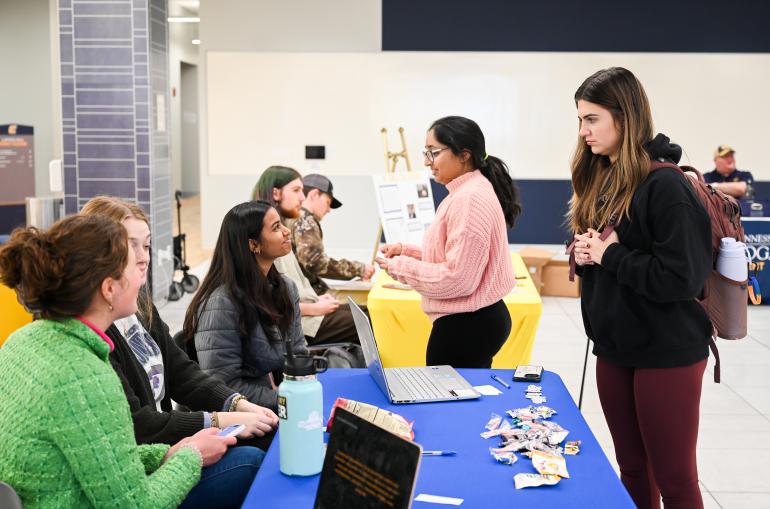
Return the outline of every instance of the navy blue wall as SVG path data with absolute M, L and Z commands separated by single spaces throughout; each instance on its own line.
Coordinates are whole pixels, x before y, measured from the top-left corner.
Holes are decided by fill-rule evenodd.
M 518 219 L 515 228 L 508 231 L 508 238 L 510 243 L 521 244 L 560 244 L 569 238 L 570 234 L 563 226 L 564 216 L 567 210 L 567 203 L 571 195 L 571 182 L 567 180 L 516 180 L 519 191 L 522 208 L 522 213 Z M 444 186 L 431 180 L 432 191 L 436 208 L 448 193 Z
M 509 243 L 522 244 L 563 244 L 571 235 L 563 225 L 568 202 L 572 192 L 570 180 L 517 180 L 522 208 L 522 213 L 517 222 L 516 226 L 508 231 Z M 755 182 L 755 198 L 760 199 L 770 199 L 770 181 Z M 431 180 L 432 191 L 436 208 L 448 193 L 444 186 Z
M 20 205 L 15 204 L 0 206 L 0 234 L 10 234 L 12 230 L 18 227 L 24 227 L 26 224 L 26 205 L 22 204 Z
M 594 0 L 587 2 L 572 0 L 524 1 L 515 0 L 384 0 L 383 4 L 383 50 L 402 51 L 581 51 L 606 52 L 770 52 L 770 1 L 764 0 L 647 0 L 641 3 L 624 0 Z

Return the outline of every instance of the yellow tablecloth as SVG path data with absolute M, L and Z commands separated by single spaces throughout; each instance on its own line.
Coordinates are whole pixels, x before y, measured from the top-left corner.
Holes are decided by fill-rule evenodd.
M 425 356 L 432 324 L 420 307 L 421 296 L 415 291 L 384 288 L 382 285 L 395 282 L 386 273 L 380 272 L 368 297 L 368 309 L 384 367 L 424 366 L 426 361 Z M 512 327 L 510 336 L 493 360 L 493 368 L 509 368 L 529 362 L 536 332 L 542 309 L 542 302 L 538 293 L 520 256 L 516 253 L 511 253 L 515 273 L 518 279 L 515 289 L 503 299 L 511 315 Z
M 5 286 L 0 284 L 0 347 L 4 343 L 10 334 L 20 327 L 32 321 L 32 317 L 17 300 L 16 292 Z

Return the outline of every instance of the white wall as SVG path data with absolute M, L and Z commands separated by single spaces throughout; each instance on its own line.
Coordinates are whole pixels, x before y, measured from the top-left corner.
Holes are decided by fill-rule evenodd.
M 381 50 L 381 22 L 382 0 L 335 0 L 329 1 L 307 0 L 202 0 L 200 6 L 202 51 L 270 51 L 293 52 L 299 51 L 330 52 L 372 52 Z
M 432 120 L 448 114 L 462 114 L 477 120 L 486 134 L 488 151 L 507 160 L 516 178 L 568 179 L 568 162 L 576 140 L 577 124 L 572 96 L 582 80 L 596 70 L 613 65 L 627 66 L 638 75 L 650 95 L 656 127 L 685 148 L 684 162 L 709 171 L 714 147 L 725 142 L 736 147 L 739 167 L 752 170 L 758 180 L 770 180 L 770 153 L 765 148 L 770 119 L 770 54 L 482 53 L 380 52 L 380 10 L 365 18 L 360 11 L 362 2 L 323 3 L 323 8 L 310 0 L 283 3 L 230 1 L 211 9 L 209 3 L 202 3 L 201 148 L 203 243 L 212 246 L 223 215 L 231 206 L 247 198 L 262 169 L 272 164 L 288 164 L 303 172 L 321 171 L 332 176 L 346 206 L 325 219 L 324 228 L 328 248 L 367 248 L 377 223 L 369 175 L 384 172 L 380 127 L 389 127 L 391 150 L 398 147 L 396 127 L 405 126 L 413 165 L 420 166 L 424 132 Z M 319 163 L 303 159 L 306 144 L 326 144 L 327 159 Z M 359 31 L 360 21 L 350 26 L 339 20 L 363 20 L 372 25 L 367 38 Z M 317 29 L 332 9 L 338 24 Z
M 206 54 L 210 51 L 261 52 L 379 52 L 381 48 L 381 0 L 335 0 L 331 2 L 319 2 L 315 0 L 287 0 L 280 2 L 269 0 L 203 0 L 200 9 L 200 77 L 201 179 L 201 216 L 202 242 L 205 247 L 213 247 L 224 214 L 234 205 L 249 198 L 251 190 L 258 178 L 258 168 L 250 175 L 222 174 L 210 175 L 208 167 L 207 86 Z M 363 235 L 359 233 L 362 227 L 376 221 L 377 215 L 366 205 L 349 199 L 344 208 L 324 220 L 326 241 L 332 253 L 335 247 L 359 247 L 368 245 L 376 233 L 376 229 Z M 352 177 L 350 183 L 335 178 L 335 186 L 341 194 L 344 189 L 358 190 L 361 177 Z M 369 202 L 373 203 L 374 194 L 372 190 Z
M 54 157 L 58 129 L 54 128 L 54 112 L 57 107 L 54 103 L 51 55 L 52 47 L 52 35 L 49 14 L 49 0 L 0 0 L 0 64 L 2 68 L 0 83 L 0 124 L 13 123 L 32 125 L 35 129 L 35 183 L 36 195 L 49 195 L 48 164 Z
M 208 174 L 249 174 L 280 162 L 304 172 L 311 169 L 303 154 L 305 144 L 326 144 L 326 159 L 319 168 L 325 173 L 354 175 L 383 173 L 384 167 L 380 127 L 405 126 L 412 162 L 420 165 L 425 131 L 433 120 L 453 113 L 475 119 L 485 132 L 487 151 L 508 161 L 516 178 L 568 179 L 569 158 L 576 139 L 576 116 L 573 95 L 581 81 L 596 70 L 613 65 L 626 66 L 637 74 L 649 94 L 657 127 L 683 146 L 694 166 L 710 169 L 712 151 L 722 142 L 736 146 L 741 166 L 756 168 L 758 179 L 770 174 L 770 155 L 765 142 L 770 126 L 770 55 L 683 54 L 515 53 L 434 53 L 430 52 L 386 53 L 208 53 Z M 730 69 L 724 80 L 714 79 L 714 69 Z M 391 132 L 391 145 L 398 140 L 395 132 Z

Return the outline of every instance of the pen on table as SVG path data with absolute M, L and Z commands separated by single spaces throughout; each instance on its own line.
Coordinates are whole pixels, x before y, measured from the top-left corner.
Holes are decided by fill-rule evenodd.
M 423 450 L 421 455 L 434 456 L 452 456 L 456 455 L 456 451 L 448 450 Z
M 493 373 L 490 378 L 499 383 L 508 389 L 510 389 L 510 385 L 508 384 L 498 376 L 497 375 Z

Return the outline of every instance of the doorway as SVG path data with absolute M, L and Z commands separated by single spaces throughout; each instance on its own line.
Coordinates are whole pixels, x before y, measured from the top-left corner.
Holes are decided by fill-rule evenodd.
M 182 115 L 181 130 L 181 190 L 185 197 L 199 194 L 200 189 L 199 158 L 198 74 L 198 69 L 196 65 L 181 62 L 180 91 L 181 115 Z

